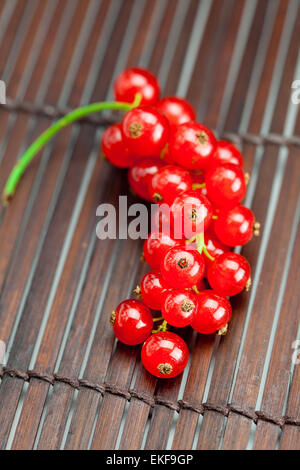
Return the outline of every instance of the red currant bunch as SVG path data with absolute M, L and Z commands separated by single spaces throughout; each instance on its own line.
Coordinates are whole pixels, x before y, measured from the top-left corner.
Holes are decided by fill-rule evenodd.
M 160 88 L 156 78 L 148 71 L 137 68 L 125 70 L 117 79 L 114 87 L 116 100 L 132 103 L 140 94 L 140 105 L 132 107 L 124 116 L 121 123 L 110 126 L 102 135 L 102 151 L 111 163 L 122 168 L 128 167 L 128 180 L 132 192 L 143 199 L 157 204 L 157 209 L 151 219 L 151 231 L 144 243 L 143 257 L 152 269 L 143 278 L 134 291 L 140 300 L 129 299 L 122 302 L 112 314 L 113 329 L 117 338 L 128 345 L 143 344 L 141 352 L 142 363 L 147 371 L 159 378 L 171 378 L 181 373 L 188 363 L 188 347 L 182 338 L 167 329 L 190 327 L 200 334 L 225 334 L 232 314 L 231 304 L 228 298 L 250 288 L 250 265 L 243 255 L 231 251 L 233 247 L 241 246 L 249 242 L 253 235 L 258 235 L 260 226 L 251 210 L 241 204 L 246 192 L 248 176 L 243 170 L 244 163 L 241 152 L 231 143 L 224 140 L 217 140 L 212 131 L 202 123 L 196 122 L 196 114 L 191 104 L 183 98 L 172 96 L 160 98 Z M 150 309 L 161 312 L 159 316 L 152 316 Z
M 225 333 L 231 316 L 231 306 L 228 298 L 249 289 L 251 283 L 249 263 L 243 255 L 231 251 L 232 247 L 242 246 L 250 241 L 253 235 L 259 235 L 260 226 L 251 210 L 241 204 L 245 196 L 249 175 L 243 171 L 244 165 L 242 154 L 232 143 L 217 139 L 212 130 L 202 123 L 197 123 L 195 111 L 189 102 L 182 98 L 174 96 L 161 98 L 158 80 L 150 71 L 135 67 L 124 70 L 117 78 L 114 85 L 115 102 L 89 104 L 70 113 L 57 121 L 51 130 L 36 140 L 20 159 L 10 174 L 3 190 L 3 200 L 6 204 L 12 198 L 19 180 L 33 157 L 52 136 L 67 125 L 89 114 L 110 109 L 126 112 L 118 123 L 112 125 L 103 132 L 101 144 L 102 152 L 108 161 L 117 167 L 128 168 L 128 180 L 132 192 L 147 201 L 155 203 L 158 209 L 152 217 L 153 226 L 144 244 L 143 257 L 153 270 L 143 277 L 135 292 L 140 299 L 126 299 L 111 314 L 114 335 L 122 342 L 130 346 L 142 344 L 142 361 L 147 371 L 159 378 L 171 378 L 181 373 L 188 363 L 188 348 L 183 339 L 175 333 L 167 331 L 169 325 L 175 328 L 190 326 L 200 334 Z M 154 318 L 150 309 L 162 311 L 160 316 Z M 155 322 L 159 325 L 152 329 Z

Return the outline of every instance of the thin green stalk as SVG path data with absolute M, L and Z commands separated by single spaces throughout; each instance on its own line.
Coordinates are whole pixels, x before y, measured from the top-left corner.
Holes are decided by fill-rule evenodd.
M 160 326 L 159 325 L 157 329 L 153 330 L 152 331 L 153 334 L 161 331 L 167 331 L 167 327 L 168 325 L 166 321 L 164 320 L 162 324 Z
M 193 289 L 196 294 L 199 294 L 200 292 L 195 284 L 194 286 L 192 286 Z
M 196 239 L 197 249 L 200 254 L 204 253 L 208 259 L 209 258 L 213 262 L 215 258 L 211 256 L 206 247 L 204 237 L 204 233 L 201 233 L 196 235 Z
M 51 139 L 62 129 L 73 122 L 77 121 L 90 114 L 91 114 L 106 110 L 122 110 L 127 111 L 139 105 L 141 101 L 141 95 L 137 92 L 133 103 L 115 102 L 102 102 L 94 103 L 75 109 L 60 119 L 56 121 L 34 141 L 17 162 L 10 174 L 5 185 L 2 197 L 3 203 L 6 206 L 12 198 L 21 177 L 35 156 L 47 143 Z

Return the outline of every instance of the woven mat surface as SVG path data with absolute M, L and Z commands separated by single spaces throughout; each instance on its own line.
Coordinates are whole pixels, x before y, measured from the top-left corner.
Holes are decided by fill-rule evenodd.
M 137 65 L 148 68 L 158 76 L 165 95 L 177 94 L 188 98 L 196 108 L 198 120 L 239 145 L 244 155 L 245 168 L 251 175 L 245 204 L 251 207 L 261 224 L 261 234 L 241 250 L 252 266 L 252 289 L 232 299 L 233 315 L 228 334 L 223 338 L 195 335 L 189 327 L 182 332 L 190 348 L 190 362 L 183 376 L 167 381 L 160 381 L 146 374 L 140 362 L 140 350 L 115 343 L 109 320 L 111 310 L 132 291 L 148 268 L 141 260 L 142 240 L 98 240 L 96 236 L 96 207 L 103 202 L 113 203 L 117 209 L 119 195 L 128 195 L 129 203 L 138 201 L 128 192 L 126 172 L 113 168 L 100 157 L 99 142 L 105 124 L 115 117 L 110 115 L 87 119 L 64 130 L 44 150 L 26 172 L 9 207 L 0 209 L 0 338 L 7 346 L 6 362 L 0 372 L 0 449 L 300 449 L 300 387 L 299 342 L 300 299 L 299 295 L 300 261 L 299 191 L 300 183 L 300 129 L 299 106 L 291 101 L 293 80 L 300 79 L 300 4 L 297 0 L 3 0 L 0 4 L 0 79 L 6 83 L 7 103 L 0 106 L 0 190 L 15 162 L 33 140 L 61 114 L 80 105 L 112 98 L 112 83 L 117 74 L 127 66 Z

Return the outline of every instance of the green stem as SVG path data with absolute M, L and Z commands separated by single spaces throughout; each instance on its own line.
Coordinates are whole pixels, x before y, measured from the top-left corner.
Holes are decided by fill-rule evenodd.
M 207 185 L 204 183 L 193 183 L 192 185 L 192 189 L 194 190 L 203 188 Z
M 152 330 L 152 333 L 156 333 L 162 331 L 167 331 L 167 325 L 168 325 L 166 321 L 164 320 L 162 324 L 158 326 L 159 327 L 155 330 Z
M 204 233 L 199 233 L 201 234 L 198 234 L 185 241 L 186 244 L 190 244 L 196 241 L 197 249 L 197 250 L 201 255 L 202 253 L 202 252 L 212 261 L 214 261 L 215 258 L 212 257 L 208 251 L 205 244 L 204 237 Z
M 201 233 L 196 235 L 196 239 L 197 249 L 200 254 L 204 253 L 208 259 L 209 258 L 213 262 L 215 258 L 211 256 L 206 247 L 204 239 L 204 233 Z
M 200 292 L 195 284 L 194 286 L 192 286 L 193 289 L 196 294 L 199 294 Z
M 6 206 L 13 196 L 19 181 L 28 166 L 37 153 L 44 147 L 49 140 L 53 137 L 62 129 L 68 125 L 90 114 L 106 110 L 122 110 L 127 111 L 139 105 L 141 101 L 141 95 L 137 92 L 133 103 L 117 102 L 102 102 L 94 103 L 75 109 L 60 119 L 56 121 L 33 142 L 31 146 L 27 149 L 12 170 L 5 185 L 3 193 L 3 204 Z

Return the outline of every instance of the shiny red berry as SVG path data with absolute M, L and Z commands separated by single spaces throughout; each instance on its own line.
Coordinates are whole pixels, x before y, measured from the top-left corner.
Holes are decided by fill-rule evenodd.
M 222 242 L 229 246 L 239 246 L 248 243 L 251 239 L 254 233 L 253 228 L 255 222 L 255 218 L 253 212 L 249 208 L 239 205 L 231 209 L 224 209 L 219 212 L 218 218 L 215 222 L 214 226 L 216 234 Z
M 164 295 L 167 294 L 170 289 L 169 285 L 166 282 L 163 278 L 159 270 L 152 270 L 146 274 L 142 279 L 140 287 L 141 293 L 142 298 L 145 304 L 150 308 L 156 310 L 160 310 L 164 299 Z
M 185 238 L 190 238 L 200 233 L 203 233 L 211 223 L 213 212 L 213 207 L 209 200 L 202 194 L 200 190 L 189 190 L 176 197 L 171 207 L 171 220 L 175 234 L 182 233 Z
M 163 258 L 160 266 L 162 275 L 169 285 L 175 288 L 187 288 L 196 285 L 204 275 L 205 265 L 202 255 L 197 250 L 189 250 L 182 246 L 178 246 L 170 249 Z
M 178 126 L 175 131 L 171 133 L 170 138 L 169 149 L 171 156 L 176 163 L 188 169 L 206 169 L 211 163 L 212 157 L 216 150 L 216 139 L 212 132 L 208 128 L 201 124 L 194 122 L 188 122 Z
M 114 85 L 115 100 L 119 101 L 132 103 L 137 92 L 142 94 L 142 105 L 155 105 L 159 98 L 160 92 L 159 84 L 155 76 L 145 69 L 139 68 L 131 68 L 123 71 L 117 78 Z
M 128 172 L 128 178 L 129 184 L 132 189 L 137 195 L 146 200 L 151 201 L 148 188 L 149 180 L 164 164 L 156 158 L 152 157 L 145 157 L 147 158 L 140 159 L 135 162 Z
M 159 157 L 163 149 L 167 142 L 169 135 L 169 125 L 167 120 L 156 108 L 148 106 L 141 106 L 128 111 L 123 118 L 122 123 L 122 130 L 124 141 L 134 155 L 141 156 L 155 156 Z
M 149 192 L 152 197 L 152 200 L 157 203 L 163 203 L 171 204 L 177 196 L 186 191 L 192 188 L 192 180 L 190 175 L 188 171 L 178 166 L 170 165 L 166 165 L 158 170 L 156 174 L 149 180 Z
M 174 333 L 166 331 L 167 332 L 159 332 L 154 334 L 147 339 L 142 348 L 141 355 L 141 359 L 144 366 L 149 373 L 159 378 L 171 378 L 181 374 L 187 364 L 189 355 L 187 346 L 184 340 Z
M 212 290 L 204 290 L 197 294 L 198 308 L 191 323 L 192 328 L 196 330 L 198 333 L 205 334 L 213 334 L 225 326 L 229 322 L 232 311 L 231 305 L 227 298 L 219 294 Z
M 133 299 L 128 299 L 120 303 L 116 309 L 111 315 L 111 324 L 112 322 L 115 336 L 123 343 L 130 345 L 136 345 L 144 342 L 151 333 L 153 328 L 153 320 L 151 312 L 147 306 L 141 301 Z
M 209 267 L 207 273 L 208 282 L 215 291 L 221 295 L 228 296 L 233 296 L 241 292 L 246 286 L 250 279 L 250 267 L 246 258 L 239 254 L 232 252 L 228 252 L 219 256 Z
M 196 118 L 196 114 L 193 108 L 189 102 L 185 99 L 174 96 L 169 96 L 160 100 L 156 105 L 159 110 L 165 115 L 169 122 L 171 126 L 176 126 L 190 121 L 194 121 Z
M 196 313 L 198 308 L 197 295 L 189 290 L 182 289 L 178 290 L 177 289 L 171 291 L 165 295 L 162 305 L 161 311 L 164 319 L 169 324 L 175 327 L 183 327 L 187 326 L 192 323 L 193 318 Z
M 246 192 L 246 187 L 244 174 L 241 168 L 231 164 L 223 164 L 225 165 L 213 167 L 207 171 L 205 178 L 208 199 L 218 207 L 229 208 L 235 207 L 244 197 Z
M 237 166 L 242 167 L 243 165 L 243 158 L 241 153 L 233 144 L 229 142 L 224 140 L 217 141 L 217 147 L 216 151 L 213 156 L 212 161 L 212 165 L 221 165 L 229 163 Z
M 165 232 L 158 231 L 156 232 L 151 232 L 148 237 L 144 242 L 143 253 L 146 261 L 151 268 L 159 268 L 162 260 L 165 255 L 169 250 L 169 249 L 181 244 L 182 242 L 179 240 L 175 240 L 170 234 Z
M 128 148 L 124 143 L 120 124 L 116 124 L 108 127 L 103 133 L 101 143 L 103 155 L 114 165 L 118 167 L 123 168 L 129 167 L 134 164 L 135 158 Z

